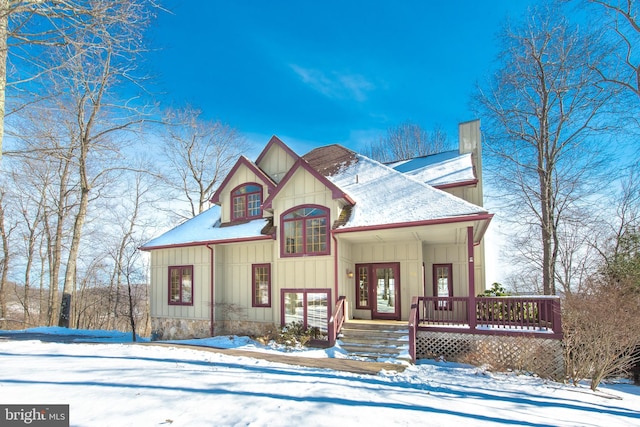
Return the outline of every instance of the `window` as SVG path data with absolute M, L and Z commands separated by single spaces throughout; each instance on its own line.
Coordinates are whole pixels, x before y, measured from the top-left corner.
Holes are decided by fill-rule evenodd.
M 433 264 L 433 276 L 434 296 L 447 298 L 449 297 L 453 297 L 452 265 L 452 264 Z M 452 301 L 443 300 L 436 302 L 436 309 L 445 310 L 452 310 Z
M 169 305 L 193 305 L 193 266 L 174 266 L 169 268 Z
M 369 298 L 369 265 L 363 266 L 356 266 L 357 273 L 356 278 L 356 293 L 357 297 L 356 302 L 356 309 L 370 309 Z
M 254 264 L 252 267 L 252 288 L 253 300 L 252 307 L 271 307 L 271 287 L 270 264 Z
M 324 255 L 329 254 L 329 246 L 327 243 L 327 234 L 328 236 L 327 224 L 329 220 L 329 214 L 327 209 L 317 206 L 309 206 L 295 209 L 285 213 L 282 217 L 282 256 Z
M 282 324 L 284 325 L 295 322 L 301 322 L 304 328 L 317 328 L 325 336 L 328 329 L 329 307 L 329 299 L 330 291 L 325 289 L 319 290 L 314 289 L 310 290 L 300 290 L 282 289 Z
M 262 211 L 261 207 L 262 203 L 262 187 L 257 184 L 245 184 L 232 190 L 232 209 L 231 216 L 232 220 L 237 220 L 257 218 L 262 217 Z

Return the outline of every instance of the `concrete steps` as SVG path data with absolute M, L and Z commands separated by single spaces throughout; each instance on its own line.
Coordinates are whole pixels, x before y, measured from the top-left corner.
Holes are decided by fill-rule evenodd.
M 345 350 L 349 356 L 354 356 L 361 359 L 377 361 L 385 361 L 394 360 L 400 362 L 410 361 L 408 350 L 408 326 L 406 322 L 362 321 L 355 321 L 349 321 L 344 324 L 339 338 L 341 348 Z

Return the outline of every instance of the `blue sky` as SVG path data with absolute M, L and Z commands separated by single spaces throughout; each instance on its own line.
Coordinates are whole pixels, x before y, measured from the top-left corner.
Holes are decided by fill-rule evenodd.
M 339 143 L 355 150 L 385 134 L 387 129 L 406 121 L 412 121 L 429 130 L 438 125 L 447 131 L 452 142 L 457 141 L 457 123 L 475 118 L 469 109 L 469 99 L 476 81 L 484 79 L 494 65 L 498 48 L 496 34 L 507 17 L 519 18 L 529 3 L 523 0 L 455 1 L 199 1 L 167 2 L 172 13 L 161 13 L 150 32 L 152 46 L 159 49 L 151 55 L 150 69 L 157 77 L 163 107 L 180 107 L 187 103 L 201 109 L 205 118 L 222 121 L 237 129 L 250 141 L 263 146 L 274 133 L 301 155 L 315 146 Z

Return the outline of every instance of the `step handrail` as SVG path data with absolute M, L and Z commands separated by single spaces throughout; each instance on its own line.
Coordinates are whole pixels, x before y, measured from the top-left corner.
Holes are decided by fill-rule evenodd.
M 338 335 L 344 323 L 345 319 L 345 308 L 346 296 L 340 296 L 337 301 L 333 312 L 329 320 L 328 327 L 328 335 L 329 346 L 332 347 L 335 345 Z

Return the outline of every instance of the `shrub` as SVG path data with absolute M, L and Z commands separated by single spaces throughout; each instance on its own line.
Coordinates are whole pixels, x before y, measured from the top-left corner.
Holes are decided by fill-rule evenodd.
M 565 343 L 565 358 L 567 375 L 574 384 L 583 379 L 591 379 L 591 389 L 595 391 L 602 380 L 610 376 L 624 374 L 639 360 L 636 350 L 640 345 L 640 318 L 637 312 L 640 305 L 640 293 L 632 284 L 600 278 L 592 280 L 586 293 L 567 295 L 563 305 L 563 324 Z
M 279 334 L 276 338 L 276 342 L 290 347 L 305 346 L 309 343 L 310 340 L 320 338 L 321 334 L 319 328 L 315 327 L 305 329 L 303 322 L 299 321 L 295 322 L 292 322 L 281 327 Z

